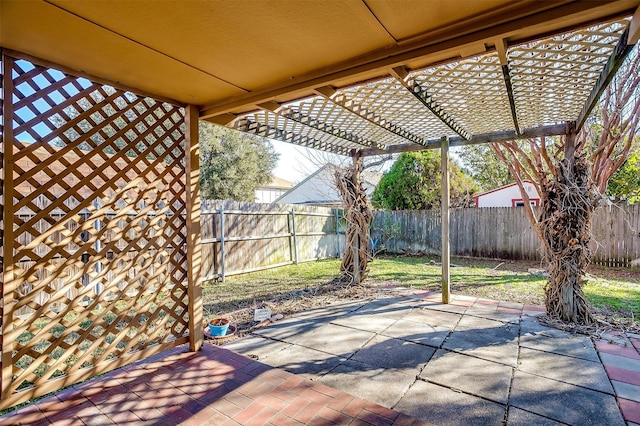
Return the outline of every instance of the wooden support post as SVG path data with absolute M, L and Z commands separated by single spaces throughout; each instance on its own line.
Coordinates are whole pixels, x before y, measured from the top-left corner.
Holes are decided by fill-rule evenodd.
M 4 177 L 2 184 L 3 203 L 2 208 L 2 218 L 4 222 L 2 239 L 3 261 L 3 292 L 1 301 L 2 305 L 2 337 L 1 398 L 6 399 L 10 394 L 10 386 L 12 381 L 13 369 L 12 355 L 15 337 L 11 332 L 13 320 L 13 313 L 14 291 L 16 287 L 14 265 L 14 210 L 13 195 L 14 191 L 13 180 L 13 81 L 12 76 L 13 58 L 6 56 L 2 56 L 3 74 L 3 95 L 2 99 L 3 105 L 2 165 Z
M 447 305 L 450 301 L 450 257 L 449 234 L 449 223 L 450 219 L 449 198 L 450 193 L 449 186 L 449 145 L 448 138 L 443 137 L 441 141 L 441 177 L 442 181 L 441 185 L 442 189 L 441 202 L 441 215 L 442 265 L 442 302 Z
M 185 125 L 186 131 L 185 144 L 186 166 L 186 216 L 187 238 L 187 263 L 189 330 L 189 350 L 194 351 L 201 350 L 203 343 L 203 307 L 201 266 L 202 262 L 200 212 L 200 189 L 198 120 L 199 112 L 197 107 L 190 105 L 185 108 Z

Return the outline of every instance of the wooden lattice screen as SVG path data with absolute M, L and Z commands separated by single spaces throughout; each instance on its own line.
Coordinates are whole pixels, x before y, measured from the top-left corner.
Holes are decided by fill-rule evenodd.
M 2 398 L 0 408 L 4 408 L 188 341 L 189 332 L 187 268 L 188 172 L 188 139 L 185 135 L 185 109 L 173 105 L 3 55 L 3 203 L 3 281 Z

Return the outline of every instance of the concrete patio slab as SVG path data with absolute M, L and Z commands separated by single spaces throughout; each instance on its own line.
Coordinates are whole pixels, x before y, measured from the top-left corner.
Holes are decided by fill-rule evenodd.
M 599 361 L 597 353 L 593 346 L 592 342 L 584 336 L 568 336 L 565 338 L 551 337 L 547 337 L 541 334 L 534 336 L 521 336 L 520 342 L 520 346 L 541 351 L 588 360 L 595 362 Z
M 416 302 L 413 300 L 406 297 L 386 297 L 370 302 L 353 312 L 354 315 L 369 315 L 378 316 L 396 319 L 400 319 L 407 315 L 412 309 Z
M 510 343 L 514 342 L 514 338 L 518 338 L 519 328 L 518 323 L 507 323 L 500 321 L 482 318 L 475 318 L 471 316 L 465 315 L 460 320 L 456 326 L 454 331 L 476 331 L 497 337 L 496 343 Z
M 474 298 L 457 298 L 452 305 L 443 305 L 438 301 L 439 295 L 421 293 L 378 299 L 337 317 L 324 318 L 307 314 L 299 321 L 293 316 L 290 323 L 274 324 L 286 342 L 294 346 L 277 350 L 279 355 L 288 355 L 285 361 L 272 363 L 300 374 L 308 367 L 307 377 L 317 377 L 323 382 L 355 395 L 366 395 L 381 404 L 438 424 L 501 422 L 508 408 L 507 424 L 580 424 L 587 419 L 595 423 L 621 424 L 623 414 L 628 422 L 636 419 L 637 403 L 632 396 L 637 384 L 629 374 L 635 374 L 640 365 L 635 348 L 599 343 L 603 350 L 600 355 L 610 371 L 607 375 L 592 341 L 587 337 L 548 327 L 523 312 L 540 312 L 543 308 Z M 450 413 L 460 414 L 460 407 L 476 407 L 478 413 L 453 419 L 445 418 Z M 611 377 L 618 378 L 623 371 L 627 372 L 617 389 L 611 386 Z M 306 363 L 295 359 L 296 348 L 299 355 L 312 361 Z M 317 350 L 334 355 L 317 356 Z M 626 410 L 622 415 L 615 401 Z M 325 362 L 328 368 L 319 368 Z M 593 407 L 603 407 L 601 412 Z
M 349 301 L 339 302 L 335 302 L 323 307 L 309 309 L 305 311 L 296 314 L 296 318 L 302 319 L 308 317 L 317 318 L 321 316 L 329 320 L 334 319 L 331 317 L 339 317 L 356 310 L 367 304 L 367 301 L 363 300 L 357 300 L 353 301 Z
M 415 307 L 408 315 L 404 317 L 404 320 L 412 321 L 430 325 L 436 327 L 445 327 L 453 331 L 463 315 L 431 309 L 428 307 Z
M 575 425 L 592 425 L 625 426 L 624 421 L 614 397 L 610 395 L 523 372 L 515 371 L 510 400 L 510 405 L 565 423 Z
M 465 315 L 470 315 L 488 319 L 496 320 L 504 322 L 512 322 L 516 323 L 521 319 L 519 314 L 503 312 L 504 311 L 498 311 L 498 305 L 492 305 L 477 303 L 472 306 L 468 307 L 466 311 L 465 310 Z
M 398 319 L 377 315 L 370 315 L 354 313 L 332 321 L 332 324 L 378 333 L 382 332 L 395 323 Z
M 523 410 L 515 407 L 510 407 L 508 412 L 507 423 L 510 426 L 529 426 L 533 425 L 538 426 L 558 426 L 563 424 L 550 419 L 546 418 L 536 414 L 529 412 Z
M 508 366 L 465 355 L 443 350 L 439 350 L 419 375 L 421 379 L 474 395 L 502 404 L 506 404 L 508 400 L 510 383 L 513 369 Z
M 547 327 L 541 324 L 534 318 L 522 319 L 520 326 L 521 330 L 520 345 L 532 349 L 585 359 L 590 361 L 599 362 L 598 355 L 590 338 L 586 336 L 573 334 L 568 332 Z
M 253 331 L 253 334 L 280 341 L 284 341 L 297 335 L 311 331 L 325 324 L 323 319 L 312 316 L 307 316 L 303 318 L 298 317 L 285 319 L 278 322 L 267 327 L 257 329 Z
M 383 406 L 389 408 L 394 406 L 409 387 L 415 380 L 415 376 L 407 375 L 399 371 L 376 367 L 371 365 L 349 360 L 343 363 L 331 371 L 331 373 L 324 376 L 319 379 L 320 382 L 328 386 Z M 373 387 L 372 383 L 377 383 Z
M 415 321 L 403 320 L 399 320 L 382 332 L 383 335 L 400 339 L 420 344 L 427 345 L 437 348 L 444 342 L 445 338 L 449 335 L 450 331 L 449 327 L 435 326 Z
M 273 341 L 262 337 L 254 336 L 247 336 L 246 338 L 240 339 L 225 345 L 225 348 L 248 357 L 263 361 L 266 358 L 283 350 L 292 346 L 291 344 L 283 342 Z
M 517 366 L 518 348 L 518 326 L 513 324 L 469 316 L 464 316 L 460 321 L 453 332 L 446 340 L 443 345 L 443 348 L 475 356 L 487 360 L 512 366 Z
M 414 376 L 418 375 L 423 365 L 429 361 L 435 352 L 434 348 L 398 339 L 378 335 L 373 338 L 350 359 L 352 360 L 379 367 L 398 370 L 407 375 Z
M 347 359 L 336 355 L 297 345 L 289 345 L 288 347 L 265 359 L 269 365 L 280 368 L 291 373 L 301 375 L 306 378 L 315 379 L 327 373 Z
M 555 354 L 522 347 L 520 350 L 520 354 L 518 362 L 518 369 L 521 371 L 542 376 L 551 379 L 576 385 L 610 394 L 614 394 L 610 381 L 600 362 L 595 362 L 573 357 Z
M 447 312 L 459 314 L 464 314 L 467 308 L 467 306 L 463 306 L 459 305 L 449 304 L 434 303 L 428 306 L 429 309 Z
M 395 406 L 395 410 L 434 424 L 441 425 L 465 426 L 470 425 L 501 425 L 505 416 L 506 407 L 462 392 L 457 392 L 448 388 L 434 384 L 421 381 L 417 381 L 406 393 L 399 403 Z
M 341 326 L 332 324 L 322 324 L 319 319 L 318 325 L 310 329 L 306 329 L 297 333 L 292 333 L 283 339 L 287 342 L 329 353 L 342 357 L 348 358 L 360 348 L 376 334 L 374 333 Z

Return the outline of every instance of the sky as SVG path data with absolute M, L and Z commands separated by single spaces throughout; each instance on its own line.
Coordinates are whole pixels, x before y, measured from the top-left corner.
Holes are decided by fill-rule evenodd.
M 272 174 L 277 177 L 284 179 L 293 183 L 298 183 L 311 174 L 320 168 L 328 162 L 350 164 L 351 158 L 322 152 L 271 139 L 273 146 L 280 155 L 278 163 Z M 450 152 L 451 158 L 455 161 L 460 163 L 457 152 L 461 148 L 452 148 Z M 387 171 L 391 166 L 394 161 L 387 161 L 380 169 L 380 171 Z
M 311 174 L 329 162 L 335 163 L 346 162 L 350 162 L 350 158 L 333 154 L 326 153 L 311 149 L 301 147 L 288 143 L 272 140 L 271 141 L 274 147 L 280 155 L 277 166 L 272 173 L 275 176 L 284 179 L 293 183 L 298 183 Z

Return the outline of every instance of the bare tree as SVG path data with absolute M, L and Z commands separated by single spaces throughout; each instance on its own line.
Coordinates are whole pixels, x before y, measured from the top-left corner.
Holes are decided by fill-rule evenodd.
M 504 142 L 492 145 L 493 150 L 506 164 L 520 189 L 528 216 L 542 243 L 549 274 L 545 290 L 545 301 L 548 315 L 561 320 L 582 323 L 592 323 L 594 318 L 583 292 L 584 276 L 591 257 L 590 245 L 591 239 L 590 221 L 593 211 L 606 199 L 604 195 L 608 180 L 627 159 L 634 136 L 637 132 L 640 116 L 640 57 L 636 49 L 624 67 L 612 81 L 604 93 L 597 111 L 577 136 L 574 131 L 562 138 Z M 541 196 L 541 213 L 536 216 L 524 187 L 523 180 L 532 180 Z

